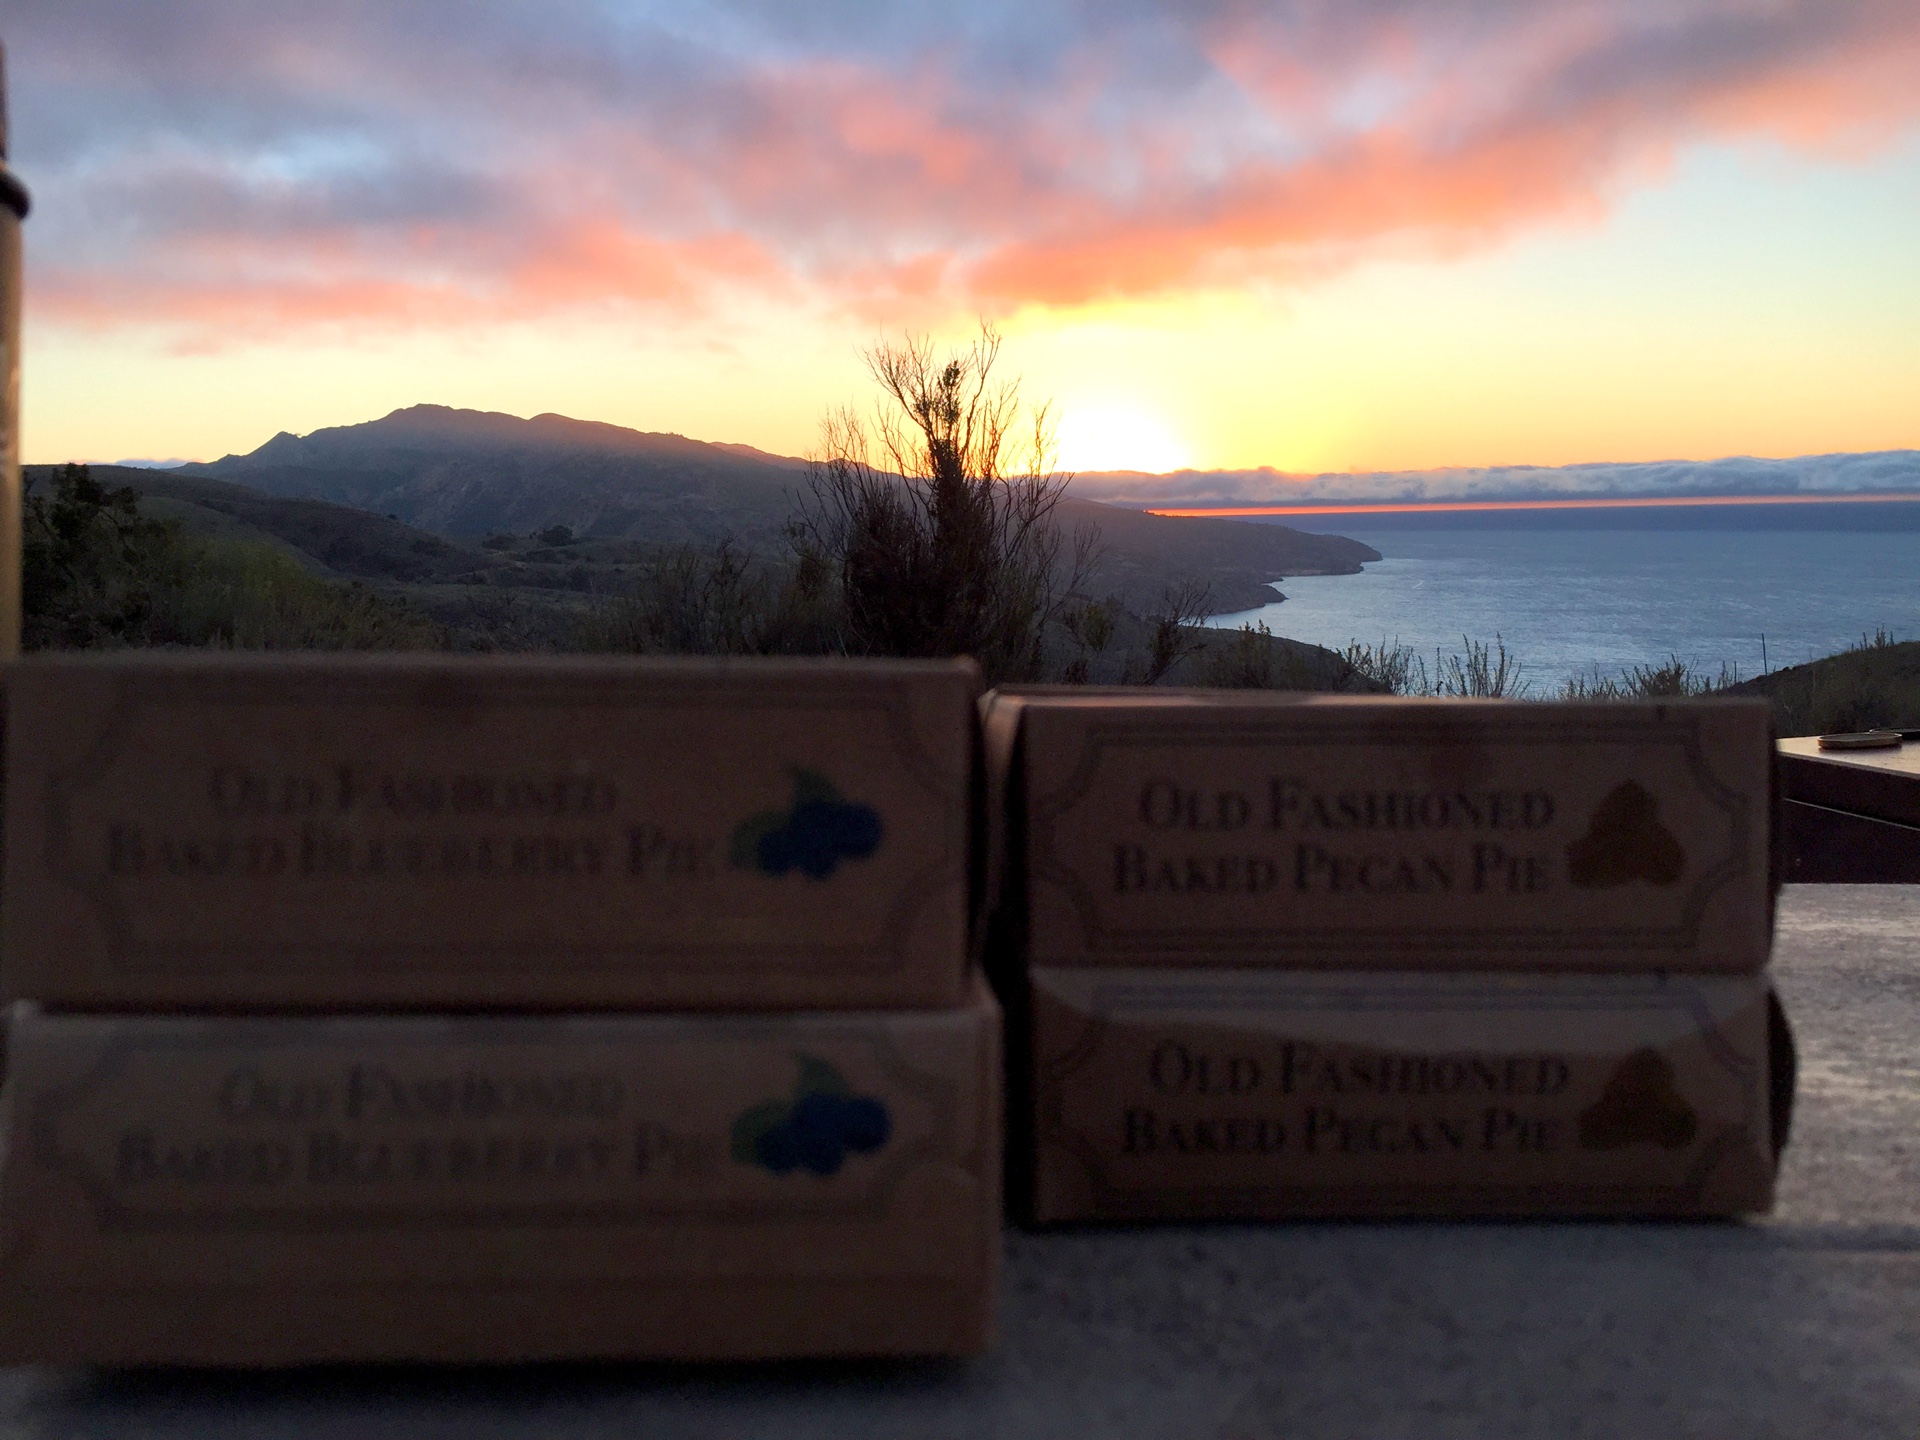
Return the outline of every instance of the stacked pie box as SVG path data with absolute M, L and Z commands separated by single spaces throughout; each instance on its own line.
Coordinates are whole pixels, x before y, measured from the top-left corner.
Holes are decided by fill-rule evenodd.
M 1010 1194 L 1028 1220 L 1405 1215 L 1724 1215 L 1768 1209 L 1793 1094 L 1792 1043 L 1765 973 L 1772 924 L 1770 730 L 1765 702 L 1567 704 L 1037 689 L 994 693 L 983 701 L 991 795 L 1008 818 L 990 882 L 998 898 L 988 963 L 1009 1015 Z
M 8 672 L 4 906 L 0 978 L 10 1009 L 0 1184 L 0 1361 L 253 1365 L 365 1359 L 473 1361 L 596 1356 L 720 1358 L 977 1352 L 991 1336 L 1001 1217 L 999 1011 L 969 967 L 975 879 L 978 670 L 969 664 L 147 656 L 26 660 Z

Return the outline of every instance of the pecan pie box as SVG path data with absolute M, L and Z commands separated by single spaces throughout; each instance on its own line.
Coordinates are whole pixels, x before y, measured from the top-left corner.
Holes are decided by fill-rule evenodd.
M 992 1335 L 1001 1218 L 998 1011 L 982 984 L 962 1008 L 794 1014 L 270 1018 L 53 1014 L 23 1003 L 12 1010 L 0 1183 L 0 1361 L 260 1366 L 376 1358 L 465 1362 L 594 1357 L 719 1358 L 978 1353 Z
M 1063 695 L 1056 692 L 994 696 L 985 722 L 993 792 L 1004 794 L 1008 828 L 994 868 L 1001 899 L 998 952 L 1041 966 L 1112 965 L 1758 973 L 1768 958 L 1772 915 L 1769 843 L 1772 749 L 1765 701 L 1551 704 L 1331 696 L 1274 697 Z
M 9 673 L 2 991 L 53 1006 L 288 1008 L 472 1007 L 746 1009 L 933 1006 L 960 1002 L 968 954 L 978 671 L 970 662 L 883 662 L 148 655 L 24 660 Z
M 1073 968 L 1030 971 L 1032 1141 L 1013 1180 L 1038 1222 L 1159 1218 L 1426 1215 L 1732 1215 L 1770 1208 L 1777 1153 L 1785 1143 L 1793 1085 L 1792 1041 L 1763 977 L 1139 969 Z

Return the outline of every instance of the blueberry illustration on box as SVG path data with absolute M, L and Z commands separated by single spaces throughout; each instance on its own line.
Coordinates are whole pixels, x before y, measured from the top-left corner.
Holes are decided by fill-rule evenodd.
M 793 772 L 793 801 L 787 809 L 762 811 L 741 822 L 732 833 L 729 854 L 733 866 L 777 877 L 796 870 L 813 880 L 826 880 L 842 862 L 866 859 L 877 850 L 885 833 L 879 814 L 869 805 L 847 801 L 824 775 L 801 767 Z
M 841 1170 L 846 1154 L 871 1154 L 884 1146 L 891 1135 L 891 1120 L 885 1104 L 875 1097 L 855 1095 L 842 1075 L 829 1062 L 803 1054 L 798 1057 L 799 1074 L 792 1097 L 752 1106 L 735 1120 L 730 1133 L 730 1154 L 736 1163 L 759 1166 L 779 1176 L 801 1169 L 825 1178 Z

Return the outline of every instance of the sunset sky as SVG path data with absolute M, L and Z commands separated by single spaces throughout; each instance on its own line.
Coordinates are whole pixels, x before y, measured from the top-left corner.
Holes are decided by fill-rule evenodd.
M 1005 334 L 1004 364 L 1059 412 L 1064 463 L 1078 469 L 1272 466 L 1303 472 L 1920 448 L 1920 5 L 1908 0 L 1302 0 L 1291 3 L 623 3 L 619 0 L 16 0 L 5 11 L 14 167 L 30 189 L 23 436 L 27 460 L 209 457 L 420 402 L 583 417 L 802 454 L 829 406 L 870 398 L 860 348 L 908 329 L 961 339 L 984 316 Z

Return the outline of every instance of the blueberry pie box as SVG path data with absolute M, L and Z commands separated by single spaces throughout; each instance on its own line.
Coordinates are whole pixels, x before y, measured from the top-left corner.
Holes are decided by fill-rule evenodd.
M 268 1366 L 369 1359 L 472 1362 L 604 1357 L 693 1359 L 975 1354 L 991 1341 L 1001 1223 L 998 1010 L 977 981 L 961 1008 L 770 1015 L 142 1016 L 13 1009 L 0 1176 L 0 1362 Z
M 1770 711 L 1764 701 L 1568 704 L 1334 696 L 1118 695 L 1033 692 L 993 695 L 984 709 L 990 785 L 1007 818 L 992 868 L 999 904 L 994 951 L 1019 966 L 1155 966 L 1759 973 L 1768 958 L 1772 928 Z
M 1013 1147 L 1015 1210 L 1037 1223 L 1102 1220 L 1504 1215 L 1709 1217 L 1761 1212 L 1771 1207 L 1776 1159 L 1787 1138 L 1794 1076 L 1792 1041 L 1764 977 L 1154 969 L 1069 968 L 1031 971 L 1031 1134 Z
M 843 662 L 511 657 L 143 655 L 25 659 L 8 673 L 6 868 L 0 939 L 0 993 L 57 1007 L 705 1009 L 936 1007 L 962 1001 L 973 894 L 978 672 L 970 661 Z

